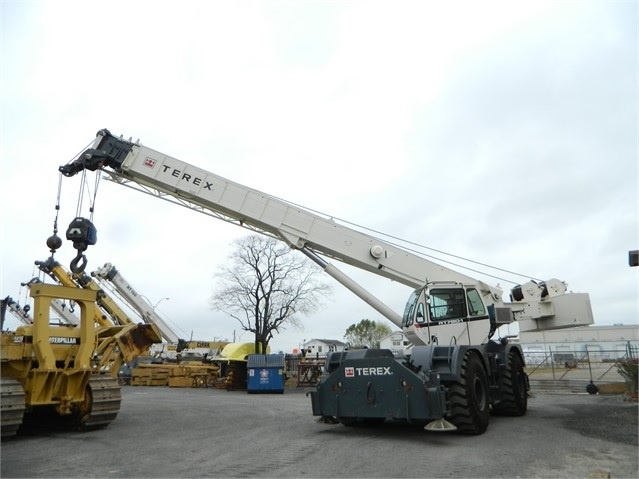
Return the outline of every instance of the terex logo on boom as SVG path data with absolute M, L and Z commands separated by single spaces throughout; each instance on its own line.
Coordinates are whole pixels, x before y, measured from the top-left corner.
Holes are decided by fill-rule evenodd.
M 393 375 L 393 373 L 389 367 L 383 367 L 345 367 L 345 377 L 366 376 L 374 376 Z
M 165 173 L 170 170 L 171 170 L 169 174 L 174 177 L 178 178 L 182 181 L 185 181 L 191 183 L 196 186 L 201 186 L 203 182 L 204 184 L 203 188 L 212 191 L 213 183 L 209 182 L 198 177 L 195 177 L 187 173 L 183 173 L 179 170 L 169 165 L 162 165 L 163 171 L 161 172 Z

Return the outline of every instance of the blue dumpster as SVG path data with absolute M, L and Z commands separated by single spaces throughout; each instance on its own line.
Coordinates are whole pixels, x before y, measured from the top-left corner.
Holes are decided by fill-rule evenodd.
M 247 366 L 247 371 L 248 375 L 247 388 L 247 393 L 284 393 L 285 377 L 284 373 L 285 367 L 285 356 L 282 354 L 270 354 L 266 355 L 258 354 L 248 355 Z

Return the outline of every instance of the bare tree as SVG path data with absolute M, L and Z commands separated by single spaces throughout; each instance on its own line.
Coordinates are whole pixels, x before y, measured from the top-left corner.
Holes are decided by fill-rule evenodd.
M 305 257 L 274 238 L 257 235 L 250 235 L 234 241 L 235 250 L 229 255 L 229 263 L 220 267 L 216 273 L 217 285 L 210 301 L 211 308 L 223 312 L 236 319 L 244 330 L 254 332 L 256 351 L 265 351 L 275 332 L 280 332 L 287 324 L 299 326 L 301 316 L 310 314 L 320 306 L 322 298 L 330 295 L 331 287 L 321 279 L 321 270 Z

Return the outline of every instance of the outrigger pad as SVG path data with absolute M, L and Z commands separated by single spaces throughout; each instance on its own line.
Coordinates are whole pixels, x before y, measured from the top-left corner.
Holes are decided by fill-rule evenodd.
M 317 423 L 334 424 L 338 424 L 339 420 L 333 416 L 320 416 L 316 421 Z

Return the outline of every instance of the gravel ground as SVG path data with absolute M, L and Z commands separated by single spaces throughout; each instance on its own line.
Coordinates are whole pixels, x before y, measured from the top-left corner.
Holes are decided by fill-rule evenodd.
M 124 387 L 121 411 L 115 421 L 102 430 L 82 432 L 64 432 L 32 429 L 1 445 L 1 477 L 6 478 L 27 477 L 96 478 L 225 477 L 349 477 L 572 478 L 604 477 L 635 478 L 639 476 L 637 404 L 624 401 L 621 396 L 558 395 L 542 394 L 530 399 L 528 413 L 521 418 L 492 417 L 487 433 L 480 436 L 463 436 L 453 433 L 426 432 L 419 428 L 388 424 L 373 428 L 350 427 L 317 423 L 311 413 L 310 400 L 298 389 L 288 390 L 283 394 L 249 394 L 239 391 L 137 387 Z

